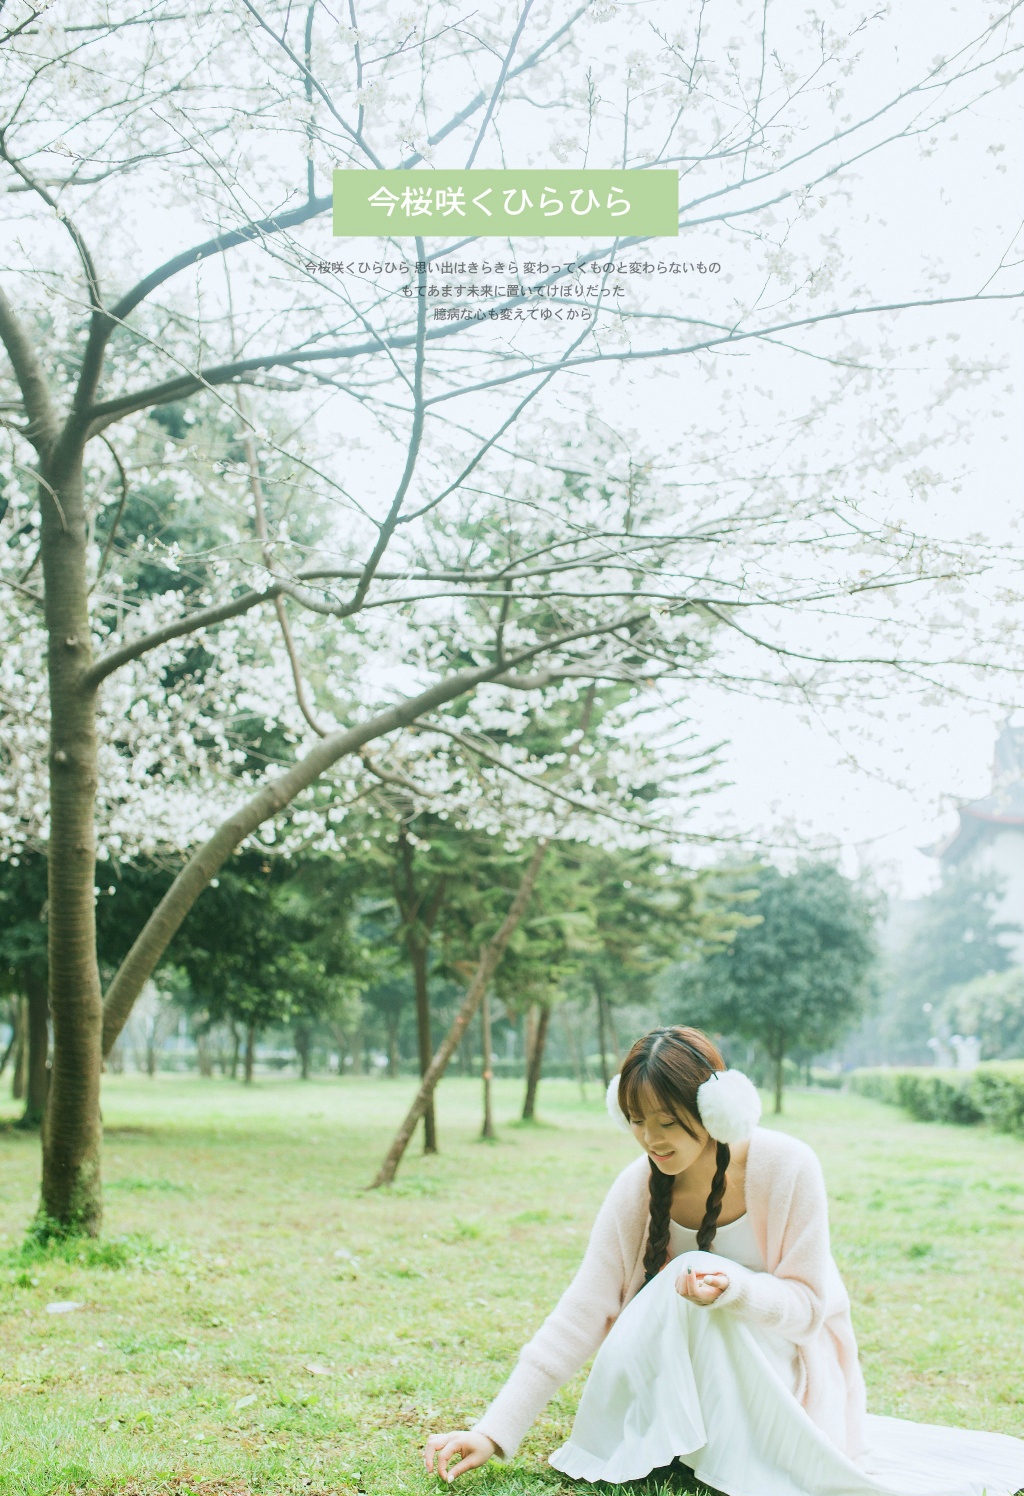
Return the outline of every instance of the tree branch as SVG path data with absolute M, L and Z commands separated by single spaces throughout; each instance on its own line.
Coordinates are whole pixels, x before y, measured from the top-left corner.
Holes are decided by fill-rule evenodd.
M 531 363 L 520 370 L 430 397 L 424 404 L 429 407 L 526 378 L 567 370 L 601 362 L 625 362 L 687 355 L 757 339 L 766 339 L 787 332 L 845 318 L 960 304 L 1022 299 L 1022 293 L 973 294 L 859 307 L 849 307 L 746 331 L 728 329 L 717 336 L 673 347 L 578 355 L 547 364 Z M 186 398 L 202 389 L 215 387 L 255 371 L 335 360 L 347 360 L 388 349 L 410 348 L 418 341 L 416 332 L 376 338 L 347 346 L 293 349 L 283 353 L 259 355 L 187 374 L 98 404 L 89 412 L 90 434 L 97 434 L 104 426 L 134 411 Z M 426 343 L 466 332 L 464 325 L 454 321 L 425 331 Z M 501 302 L 498 309 L 526 301 L 521 297 Z
M 295 227 L 331 210 L 333 203 L 333 194 L 310 199 L 299 208 L 286 210 L 246 224 L 207 240 L 169 259 L 139 282 L 110 309 L 111 318 L 121 322 L 157 287 L 180 272 L 211 256 L 269 234 Z M 508 77 L 515 78 L 532 67 L 564 35 L 587 10 L 590 0 L 585 1 L 547 38 L 515 68 L 510 70 Z M 480 92 L 428 139 L 431 145 L 439 143 L 469 118 L 484 104 L 486 96 Z M 104 333 L 97 331 L 97 340 L 102 339 L 99 348 L 94 348 L 92 329 L 86 357 L 92 359 L 101 352 L 111 328 Z M 419 152 L 414 152 L 399 163 L 399 169 L 410 169 L 423 159 Z M 369 156 L 377 162 L 371 151 L 366 147 Z
M 315 77 L 310 68 L 300 60 L 283 36 L 278 36 L 272 29 L 250 0 L 242 0 L 243 5 L 283 51 L 299 72 L 308 88 L 316 89 L 332 116 L 349 136 L 364 152 L 375 168 L 384 169 L 383 164 L 364 139 L 360 130 L 348 123 L 338 110 L 328 92 Z
M 9 356 L 23 400 L 28 422 L 21 433 L 29 440 L 41 457 L 48 453 L 58 435 L 58 422 L 43 368 L 20 320 L 15 313 L 1 287 L 0 290 L 0 338 Z
M 106 1056 L 119 1034 L 144 983 L 154 971 L 170 941 L 198 897 L 227 859 L 263 822 L 276 815 L 342 757 L 357 752 L 365 744 L 409 724 L 421 716 L 475 688 L 496 674 L 493 665 L 455 674 L 350 729 L 335 732 L 322 739 L 303 758 L 256 793 L 218 828 L 212 837 L 186 863 L 140 933 L 110 985 L 104 1001 L 103 1049 Z
M 126 643 L 99 658 L 80 678 L 81 689 L 93 690 L 114 671 L 164 643 L 242 614 L 265 602 L 275 600 L 285 588 L 285 584 L 276 584 L 263 591 L 250 591 L 228 602 L 208 607 Z
M 296 764 L 258 791 L 216 830 L 213 836 L 191 857 L 143 928 L 110 985 L 104 1003 L 104 1054 L 108 1054 L 130 1013 L 133 1004 L 195 900 L 234 850 L 264 822 L 277 814 L 340 759 L 379 737 L 408 725 L 429 712 L 502 675 L 502 666 L 490 665 L 457 672 L 415 696 L 402 701 L 353 728 L 328 734 Z M 544 653 L 639 621 L 627 618 L 600 629 L 583 629 L 521 649 L 509 663 L 513 668 Z
M 485 135 L 510 67 L 511 61 L 523 32 L 534 0 L 526 0 L 516 28 L 511 39 L 486 109 L 485 115 L 465 166 L 466 171 L 471 168 Z

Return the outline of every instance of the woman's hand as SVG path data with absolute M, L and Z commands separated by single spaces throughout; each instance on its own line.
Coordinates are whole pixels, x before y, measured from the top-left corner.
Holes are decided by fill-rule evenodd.
M 498 1446 L 487 1436 L 473 1431 L 460 1431 L 449 1433 L 432 1434 L 428 1437 L 424 1451 L 424 1461 L 428 1473 L 434 1473 L 436 1457 L 437 1473 L 450 1484 L 460 1473 L 485 1464 L 496 1452 Z M 448 1469 L 449 1460 L 461 1455 L 457 1464 Z
M 725 1272 L 699 1273 L 689 1268 L 677 1277 L 675 1285 L 676 1291 L 683 1297 L 691 1302 L 703 1305 L 713 1303 L 725 1290 L 729 1284 L 729 1277 Z

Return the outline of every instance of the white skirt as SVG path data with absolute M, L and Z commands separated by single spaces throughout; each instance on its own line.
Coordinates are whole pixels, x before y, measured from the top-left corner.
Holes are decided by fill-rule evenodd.
M 793 1343 L 745 1322 L 731 1312 L 692 1304 L 677 1293 L 672 1263 L 626 1304 L 599 1350 L 586 1383 L 568 1441 L 549 1456 L 549 1464 L 572 1478 L 618 1483 L 638 1479 L 680 1457 L 698 1479 L 728 1496 L 1013 1496 L 1024 1487 L 1024 1441 L 1005 1435 L 964 1430 L 867 1415 L 867 1454 L 854 1463 L 817 1427 L 794 1395 L 799 1368 Z M 694 1265 L 728 1272 L 730 1261 L 713 1253 L 686 1253 Z

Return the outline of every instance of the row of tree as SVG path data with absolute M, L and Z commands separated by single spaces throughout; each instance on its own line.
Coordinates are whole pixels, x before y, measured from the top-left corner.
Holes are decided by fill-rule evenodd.
M 874 992 L 876 906 L 870 897 L 827 864 L 808 864 L 787 875 L 773 868 L 721 869 L 696 875 L 666 863 L 651 848 L 610 850 L 580 844 L 550 848 L 535 882 L 531 900 L 493 974 L 493 990 L 507 1019 L 526 1032 L 523 1119 L 533 1117 L 553 1012 L 566 1001 L 591 1010 L 601 1078 L 607 1084 L 611 1052 L 621 1048 L 613 1012 L 624 1007 L 702 1025 L 730 1039 L 754 1041 L 770 1065 L 780 1111 L 785 1058 L 807 1059 L 832 1047 L 870 1006 Z M 306 1077 L 313 1045 L 325 1035 L 342 1056 L 358 1031 L 364 1049 L 370 1032 L 387 1046 L 390 1073 L 396 1074 L 399 1024 L 407 1008 L 413 1013 L 420 1073 L 426 1074 L 437 1047 L 439 1018 L 447 1028 L 482 944 L 495 929 L 527 859 L 504 849 L 499 838 L 461 831 L 450 823 L 419 814 L 374 840 L 350 859 L 317 858 L 298 863 L 253 852 L 240 855 L 177 933 L 156 987 L 168 1012 L 187 1014 L 200 1045 L 225 1025 L 235 1041 L 228 1069 L 251 1081 L 257 1037 L 267 1029 L 289 1029 Z M 46 875 L 33 858 L 0 880 L 0 959 L 27 1012 L 37 1012 L 37 1029 L 21 1025 L 22 1070 L 29 1074 L 24 1125 L 38 1124 L 45 1101 L 47 1029 L 43 904 Z M 134 926 L 137 906 L 167 874 L 146 866 L 125 865 L 100 921 L 102 959 L 117 962 Z M 437 1150 L 433 1097 L 424 1111 L 424 1150 Z M 154 1071 L 160 1005 L 149 1017 L 148 1069 Z M 482 1049 L 487 1072 L 492 1042 L 485 1032 Z M 483 1027 L 489 1023 L 486 991 L 480 1000 Z

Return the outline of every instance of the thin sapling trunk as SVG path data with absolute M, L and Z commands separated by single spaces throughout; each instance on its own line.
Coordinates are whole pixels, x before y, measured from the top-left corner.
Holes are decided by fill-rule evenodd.
M 509 939 L 522 918 L 537 879 L 549 842 L 542 838 L 537 844 L 509 911 L 497 933 L 485 948 L 460 1010 L 433 1058 L 415 1099 L 398 1131 L 387 1156 L 370 1188 L 375 1188 L 392 1182 L 414 1130 L 451 1058 L 472 1019 L 481 1000 L 494 975 Z
M 542 1071 L 544 1052 L 548 1035 L 552 1010 L 550 1004 L 540 1003 L 533 1044 L 527 1066 L 526 1085 L 522 1115 L 522 1120 L 534 1120 L 537 1093 Z
M 492 1042 L 489 995 L 486 988 L 482 995 L 480 1004 L 483 1100 L 483 1119 L 481 1137 L 493 1140 L 496 1136 L 493 1122 L 492 1107 L 492 1083 L 491 1056 Z M 480 954 L 482 961 L 484 953 Z

